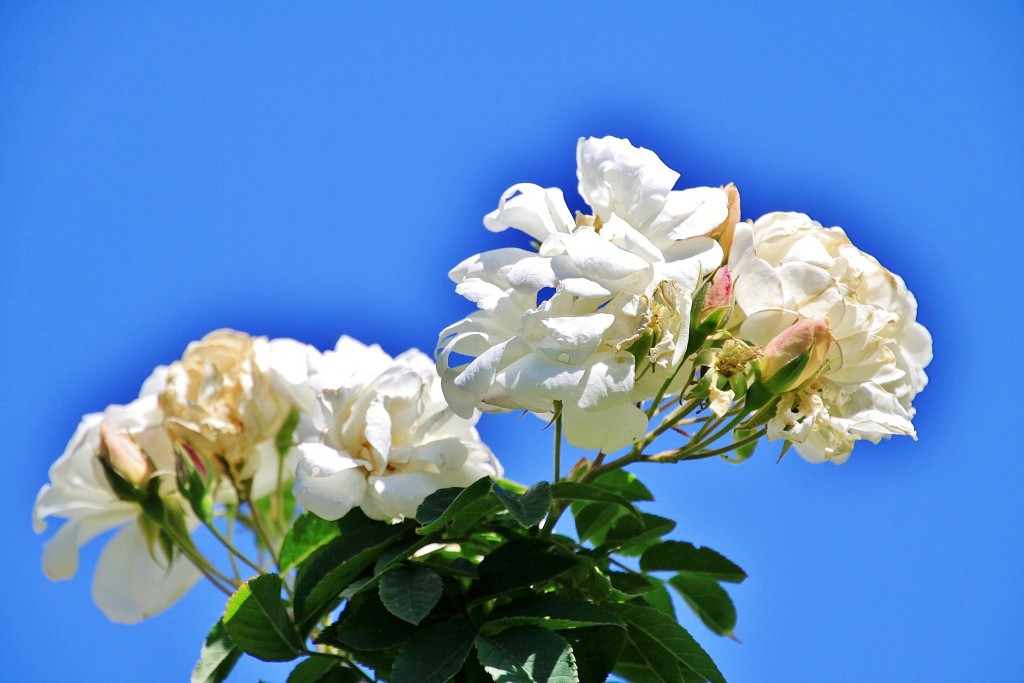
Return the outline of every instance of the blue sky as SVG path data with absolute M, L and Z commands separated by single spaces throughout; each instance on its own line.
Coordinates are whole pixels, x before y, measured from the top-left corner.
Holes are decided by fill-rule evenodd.
M 187 342 L 222 326 L 329 346 L 343 332 L 397 353 L 413 345 L 431 351 L 441 328 L 469 311 L 445 275 L 468 254 L 507 245 L 512 236 L 488 234 L 480 223 L 506 187 L 521 180 L 575 191 L 574 145 L 579 136 L 612 134 L 653 149 L 692 186 L 737 183 L 748 218 L 772 210 L 801 210 L 829 225 L 843 225 L 855 243 L 905 278 L 936 341 L 929 386 L 916 400 L 919 437 L 859 447 L 843 467 L 807 465 L 793 454 L 777 464 L 771 446 L 740 467 L 714 460 L 643 472 L 660 501 L 651 510 L 679 519 L 678 537 L 711 546 L 743 565 L 752 578 L 731 591 L 739 610 L 738 645 L 688 622 L 731 681 L 1023 680 L 1019 646 L 1024 630 L 1021 482 L 1019 402 L 1020 269 L 1004 263 L 1021 253 L 1020 215 L 1024 214 L 1024 59 L 1018 50 L 1024 7 L 1015 2 L 811 3 L 648 4 L 634 12 L 621 3 L 558 3 L 557 7 L 344 6 L 309 2 L 300 8 L 246 3 L 9 3 L 0 5 L 0 394 L 8 483 L 0 504 L 5 561 L 3 677 L 11 680 L 182 681 L 223 604 L 213 589 L 198 589 L 165 614 L 133 628 L 108 623 L 90 601 L 91 574 L 101 541 L 89 546 L 75 580 L 51 585 L 38 567 L 43 540 L 30 530 L 31 502 L 82 414 L 132 399 L 152 366 L 178 358 Z M 548 438 L 538 421 L 485 417 L 480 428 L 517 481 L 549 476 Z M 249 661 L 233 680 L 285 680 L 283 670 Z

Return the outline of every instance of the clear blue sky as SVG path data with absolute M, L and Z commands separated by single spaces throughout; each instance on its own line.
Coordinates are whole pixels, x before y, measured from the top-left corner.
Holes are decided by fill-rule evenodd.
M 237 3 L 52 3 L 11 1 L 0 6 L 0 395 L 7 482 L 0 504 L 4 562 L 2 679 L 16 681 L 183 681 L 223 603 L 213 590 L 196 590 L 170 611 L 135 628 L 109 624 L 90 601 L 90 579 L 100 543 L 84 552 L 82 572 L 72 581 L 51 585 L 38 567 L 42 542 L 30 529 L 31 502 L 82 414 L 131 399 L 152 366 L 177 358 L 188 341 L 222 325 L 329 346 L 343 332 L 398 352 L 413 345 L 431 351 L 439 330 L 468 311 L 445 277 L 448 269 L 469 254 L 507 244 L 512 236 L 487 234 L 480 221 L 506 187 L 522 180 L 574 190 L 574 144 L 579 135 L 618 135 L 655 150 L 690 186 L 738 183 L 746 216 L 795 209 L 846 229 L 856 243 L 905 278 L 936 341 L 930 386 L 917 398 L 919 438 L 858 447 L 846 466 L 809 466 L 793 454 L 777 465 L 771 448 L 741 466 L 712 461 L 648 471 L 660 512 L 681 520 L 677 536 L 716 548 L 742 565 L 752 578 L 732 591 L 739 610 L 738 645 L 688 622 L 731 681 L 1021 681 L 1024 620 L 1021 425 L 1019 420 L 1021 267 L 1007 262 L 1022 254 L 1024 122 L 1024 7 L 1019 2 L 817 3 L 648 4 L 637 13 L 621 2 L 445 9 L 429 4 L 350 10 L 337 3 L 307 3 L 300 9 Z M 536 420 L 485 419 L 481 428 L 516 480 L 548 476 L 548 437 Z M 284 680 L 282 669 L 249 664 L 233 680 Z

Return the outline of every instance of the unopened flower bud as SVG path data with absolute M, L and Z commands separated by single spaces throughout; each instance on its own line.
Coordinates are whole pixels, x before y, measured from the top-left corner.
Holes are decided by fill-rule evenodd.
M 153 467 L 149 460 L 138 446 L 127 433 L 113 430 L 103 424 L 100 428 L 100 444 L 99 457 L 105 460 L 118 475 L 137 488 L 141 488 L 153 471 Z
M 764 348 L 761 364 L 761 380 L 764 387 L 774 394 L 781 394 L 799 389 L 816 376 L 826 364 L 831 346 L 834 339 L 828 322 L 815 319 L 803 319 L 786 329 L 769 342 Z
M 733 302 L 733 284 L 731 272 L 727 266 L 722 266 L 702 285 L 695 298 L 695 327 L 708 335 L 721 327 L 728 318 Z

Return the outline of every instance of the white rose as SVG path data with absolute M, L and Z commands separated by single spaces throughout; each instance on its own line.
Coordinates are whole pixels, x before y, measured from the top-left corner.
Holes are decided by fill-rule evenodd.
M 797 450 L 806 460 L 844 462 L 857 439 L 879 440 L 894 434 L 914 435 L 912 399 L 928 383 L 924 370 L 931 359 L 931 339 L 926 329 L 915 320 L 917 304 L 901 279 L 851 244 L 841 228 L 825 228 L 804 214 L 779 212 L 765 215 L 755 222 L 737 225 L 728 264 L 734 275 L 737 312 L 731 322 L 738 336 L 762 347 L 801 320 L 812 319 L 828 323 L 838 352 L 811 386 L 783 398 L 776 417 L 768 426 L 769 438 L 782 438 L 795 442 Z
M 307 353 L 304 346 L 290 340 L 269 340 L 230 330 L 216 330 L 200 340 L 189 344 L 181 360 L 171 364 L 168 370 L 167 383 L 158 400 L 165 415 L 165 427 L 177 443 L 189 445 L 192 450 L 212 464 L 219 473 L 238 485 L 251 482 L 263 470 L 276 472 L 275 461 L 277 457 L 273 441 L 292 409 L 292 402 L 275 388 L 274 362 L 280 364 L 285 372 L 292 371 L 304 361 Z M 252 495 L 259 497 L 267 487 L 262 478 Z
M 33 511 L 33 524 L 37 533 L 44 531 L 49 517 L 63 518 L 66 522 L 45 545 L 42 562 L 44 571 L 51 580 L 68 579 L 76 573 L 79 560 L 78 549 L 97 535 L 114 528 L 123 527 L 108 542 L 101 554 L 94 574 L 93 599 L 108 618 L 118 623 L 136 623 L 165 609 L 182 597 L 202 575 L 190 562 L 179 556 L 168 562 L 159 543 L 150 550 L 138 522 L 142 512 L 136 504 L 120 500 L 111 489 L 97 455 L 101 447 L 100 431 L 104 428 L 114 434 L 130 437 L 154 464 L 157 473 L 173 472 L 174 458 L 170 441 L 160 426 L 162 419 L 155 392 L 160 390 L 166 368 L 159 368 L 145 385 L 140 398 L 125 406 L 110 406 L 104 412 L 85 415 L 63 453 L 49 470 L 50 482 L 42 487 L 36 499 Z
M 573 220 L 560 190 L 525 184 L 514 185 L 501 198 L 498 209 L 484 217 L 485 226 L 493 232 L 517 227 L 540 242 L 537 253 L 519 249 L 500 249 L 470 257 L 450 272 L 456 291 L 477 304 L 479 310 L 441 332 L 436 356 L 445 396 L 457 414 L 469 417 L 476 408 L 493 411 L 523 409 L 548 416 L 561 401 L 567 440 L 580 447 L 616 451 L 642 436 L 647 426 L 646 415 L 634 404 L 653 397 L 683 359 L 688 334 L 690 305 L 698 282 L 720 265 L 724 254 L 716 238 L 730 241 L 738 213 L 738 195 L 733 187 L 671 190 L 679 175 L 664 165 L 654 153 L 616 138 L 580 139 L 577 150 L 579 191 L 595 212 Z M 554 289 L 554 294 L 538 304 L 543 289 Z
M 441 488 L 466 486 L 483 476 L 500 477 L 503 469 L 472 427 L 476 420 L 457 417 L 444 402 L 434 364 L 422 353 L 413 349 L 391 360 L 378 346 L 366 347 L 344 336 L 335 349 L 311 363 L 310 382 L 316 385 L 317 404 L 300 429 L 299 459 L 294 490 L 297 503 L 325 519 L 338 519 L 357 506 L 374 519 L 401 519 L 414 516 L 418 505 L 432 492 Z

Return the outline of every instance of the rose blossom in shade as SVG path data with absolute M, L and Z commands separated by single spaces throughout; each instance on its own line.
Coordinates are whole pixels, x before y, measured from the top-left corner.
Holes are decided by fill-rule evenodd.
M 299 426 L 299 456 L 294 492 L 298 503 L 320 517 L 337 520 L 356 506 L 373 519 L 401 519 L 414 516 L 418 505 L 435 489 L 465 486 L 484 476 L 501 477 L 503 469 L 474 429 L 477 414 L 466 420 L 455 415 L 445 403 L 433 362 L 418 350 L 410 350 L 393 359 L 377 346 L 367 346 L 344 336 L 333 351 L 310 355 L 305 381 L 296 373 L 291 378 L 300 393 L 312 386 L 315 398 L 312 410 Z
M 103 412 L 85 415 L 64 452 L 50 467 L 49 482 L 39 491 L 33 511 L 33 524 L 37 534 L 46 529 L 48 517 L 64 518 L 64 524 L 45 545 L 42 564 L 45 573 L 52 580 L 68 579 L 77 572 L 79 558 L 78 549 L 97 535 L 112 529 L 122 527 L 107 543 L 100 556 L 93 579 L 93 599 L 102 612 L 114 622 L 135 623 L 161 612 L 182 597 L 202 575 L 185 557 L 167 558 L 160 544 L 154 544 L 151 551 L 139 523 L 143 511 L 137 504 L 119 499 L 110 486 L 98 456 L 101 449 L 101 430 L 108 431 L 113 439 L 128 440 L 142 451 L 155 468 L 155 473 L 173 472 L 174 457 L 170 440 L 160 426 L 163 417 L 157 404 L 157 393 L 162 389 L 166 368 L 161 367 L 147 380 L 138 399 L 125 406 L 112 405 Z M 142 475 L 146 470 L 136 464 L 125 466 L 124 473 Z M 172 478 L 168 478 L 163 496 L 176 496 Z
M 510 247 L 471 256 L 450 272 L 456 291 L 475 303 L 478 310 L 441 332 L 436 357 L 445 396 L 457 414 L 469 417 L 475 409 L 493 411 L 525 409 L 548 417 L 560 402 L 567 440 L 580 447 L 614 451 L 630 444 L 645 433 L 648 419 L 636 403 L 653 397 L 684 359 L 692 298 L 700 282 L 722 264 L 723 252 L 718 239 L 731 243 L 740 203 L 734 187 L 672 190 L 679 176 L 650 151 L 612 137 L 580 139 L 577 149 L 578 190 L 594 213 L 572 217 L 560 190 L 529 184 L 514 185 L 502 196 L 497 209 L 486 216 L 483 224 L 493 232 L 515 227 L 538 241 L 537 252 Z
M 736 279 L 735 291 L 737 310 L 729 322 L 735 334 L 754 344 L 764 346 L 794 325 L 806 325 L 808 318 L 828 324 L 833 341 L 831 357 L 811 384 L 783 397 L 775 418 L 768 423 L 768 437 L 792 441 L 800 455 L 811 462 L 844 462 L 858 439 L 876 442 L 893 434 L 916 436 L 911 420 L 914 414 L 912 399 L 928 383 L 924 369 L 932 359 L 931 336 L 916 319 L 917 303 L 902 280 L 852 244 L 841 227 L 826 228 L 802 213 L 776 212 L 737 226 L 728 264 Z

